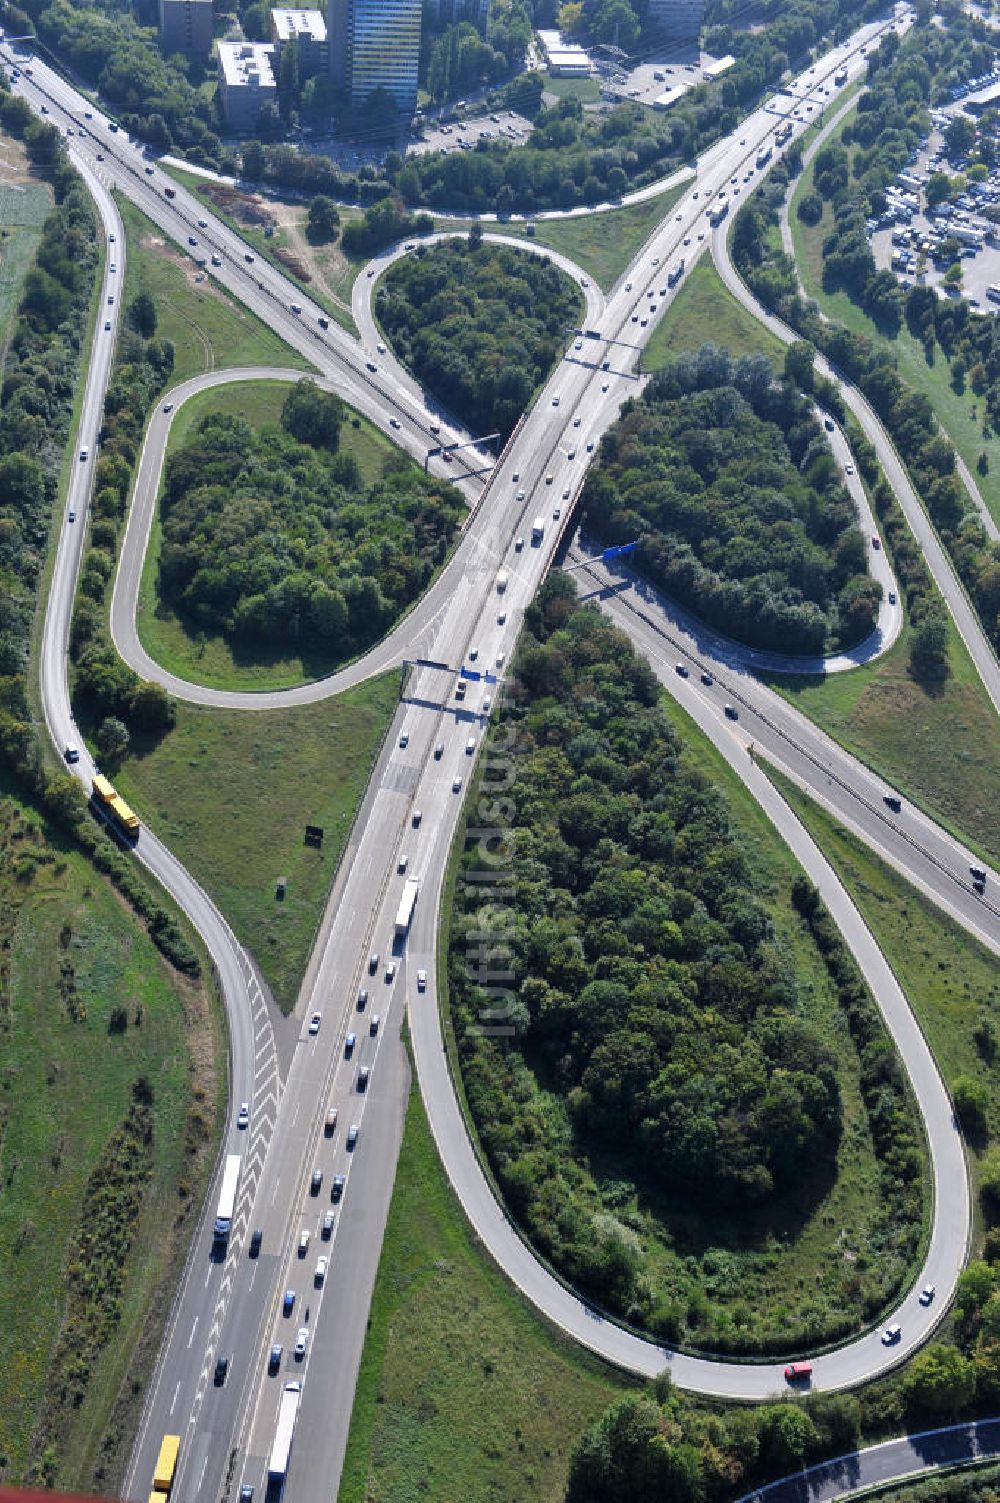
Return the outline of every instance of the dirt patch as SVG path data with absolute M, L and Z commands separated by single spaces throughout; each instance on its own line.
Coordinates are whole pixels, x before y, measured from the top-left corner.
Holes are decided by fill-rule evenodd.
M 8 135 L 2 135 L 0 139 L 0 182 L 7 184 L 20 184 L 32 179 L 24 143 Z

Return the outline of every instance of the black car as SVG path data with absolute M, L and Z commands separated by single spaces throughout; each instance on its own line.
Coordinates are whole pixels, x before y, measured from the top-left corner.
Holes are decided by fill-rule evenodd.
M 340 1201 L 343 1194 L 345 1183 L 345 1176 L 337 1174 L 333 1177 L 331 1189 L 331 1200 L 335 1203 Z
M 215 1386 L 222 1386 L 226 1380 L 230 1359 L 228 1356 L 220 1356 L 217 1360 L 215 1368 L 214 1379 Z
M 887 807 L 895 813 L 901 812 L 901 801 L 899 797 L 891 794 L 886 794 L 883 800 Z
M 249 1256 L 254 1259 L 259 1255 L 262 1243 L 262 1230 L 258 1228 L 253 1231 L 249 1246 Z
M 701 681 L 703 685 L 710 687 L 713 685 L 714 681 L 712 674 L 707 672 L 701 672 Z
M 738 710 L 731 704 L 727 704 L 724 709 L 725 717 L 733 721 L 738 720 Z
M 686 665 L 682 663 L 677 663 L 675 671 L 681 678 L 686 679 L 689 677 L 689 670 Z

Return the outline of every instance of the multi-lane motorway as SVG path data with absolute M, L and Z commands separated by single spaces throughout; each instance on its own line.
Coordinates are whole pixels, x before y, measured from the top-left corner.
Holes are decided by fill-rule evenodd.
M 185 697 L 266 708 L 320 696 L 405 657 L 447 665 L 414 667 L 328 905 L 284 1058 L 250 965 L 208 900 L 145 829 L 137 852 L 195 919 L 219 967 L 231 1025 L 234 1097 L 253 1103 L 240 1199 L 228 1258 L 213 1263 L 204 1221 L 176 1301 L 127 1480 L 128 1496 L 143 1496 L 161 1434 L 175 1429 L 183 1440 L 176 1496 L 227 1495 L 244 1482 L 262 1486 L 283 1374 L 305 1377 L 293 1475 L 294 1496 L 328 1496 L 340 1468 L 365 1322 L 397 1154 L 408 1075 L 398 1027 L 407 1006 L 420 1081 L 444 1163 L 487 1247 L 541 1308 L 596 1350 L 644 1373 L 670 1362 L 678 1381 L 713 1392 L 756 1398 L 781 1386 L 780 1370 L 673 1356 L 601 1319 L 547 1274 L 505 1220 L 472 1153 L 441 1051 L 434 968 L 437 902 L 447 854 L 486 719 L 481 684 L 462 705 L 455 700 L 455 670 L 464 661 L 503 675 L 524 610 L 549 564 L 594 445 L 635 383 L 634 360 L 648 334 L 632 317 L 642 307 L 651 331 L 670 298 L 659 290 L 672 257 L 694 258 L 708 243 L 707 208 L 735 177 L 742 180 L 782 117 L 824 99 L 842 62 L 856 76 L 884 24 L 866 27 L 792 85 L 784 102 L 758 111 L 703 159 L 689 192 L 648 241 L 602 307 L 592 304 L 588 317 L 603 337 L 589 349 L 570 349 L 483 487 L 484 458 L 471 451 L 438 473 L 457 476 L 474 508 L 461 545 L 425 601 L 365 662 L 324 683 L 273 695 L 223 696 L 171 681 L 146 659 L 140 669 Z M 889 1356 L 873 1335 L 816 1361 L 817 1385 L 835 1388 L 869 1375 L 913 1349 L 941 1314 L 964 1256 L 970 1205 L 963 1155 L 944 1088 L 895 980 L 840 886 L 747 753 L 749 739 L 827 801 L 878 850 L 995 949 L 1000 949 L 999 911 L 970 890 L 967 853 L 927 819 L 886 817 L 879 783 L 661 601 L 615 590 L 605 600 L 743 776 L 820 887 L 872 984 L 914 1083 L 932 1145 L 936 1198 L 925 1276 L 937 1282 L 942 1298 L 926 1313 L 909 1296 L 900 1314 L 905 1339 Z M 245 245 L 180 187 L 166 200 L 162 173 L 62 80 L 36 62 L 23 92 L 73 135 L 72 155 L 94 189 L 107 233 L 122 239 L 105 185 L 113 182 L 183 248 L 219 258 L 211 273 L 311 360 L 324 379 L 384 426 L 418 457 L 434 444 L 435 415 L 387 357 L 319 324 L 321 313 L 273 267 L 249 260 Z M 65 642 L 83 527 L 68 524 L 57 557 L 43 664 L 46 712 L 57 746 L 74 739 L 66 689 Z M 161 408 L 150 425 L 112 609 L 115 638 L 127 658 L 134 654 L 134 582 L 148 535 L 167 416 Z M 388 973 L 403 856 L 422 885 L 410 937 Z M 113 331 L 98 325 L 81 444 L 97 431 Z M 712 670 L 717 690 L 675 674 L 678 656 Z M 84 519 L 90 461 L 82 463 L 70 505 Z M 233 1356 L 228 1381 L 216 1390 L 210 1376 L 218 1353 Z M 545 523 L 539 546 L 515 547 L 538 514 Z M 300 1325 L 310 1333 L 302 1362 L 289 1352 Z M 720 714 L 723 693 L 740 708 L 736 728 Z M 247 1238 L 252 1227 L 262 1230 L 261 1255 L 247 1258 Z M 282 1342 L 278 1375 L 266 1375 L 267 1351 Z M 332 1176 L 346 1176 L 342 1199 L 331 1205 Z M 331 1104 L 340 1116 L 331 1137 L 322 1125 Z M 326 1210 L 335 1210 L 332 1238 L 320 1235 Z M 280 1313 L 285 1289 L 296 1293 L 291 1316 Z M 502 599 L 495 588 L 501 566 L 511 578 Z M 331 1260 L 322 1283 L 314 1271 L 320 1254 Z M 351 1123 L 360 1130 L 353 1153 L 345 1142 Z M 367 1090 L 358 1090 L 360 1067 L 372 1070 Z M 226 1147 L 237 1152 L 241 1134 L 234 1126 Z M 420 968 L 429 974 L 425 992 L 414 983 Z

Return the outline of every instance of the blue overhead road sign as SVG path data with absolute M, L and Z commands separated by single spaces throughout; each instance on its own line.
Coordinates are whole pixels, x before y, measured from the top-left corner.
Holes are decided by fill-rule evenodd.
M 630 554 L 637 550 L 639 544 L 638 540 L 627 544 L 610 547 L 604 550 L 601 556 L 602 561 L 606 563 L 617 557 Z

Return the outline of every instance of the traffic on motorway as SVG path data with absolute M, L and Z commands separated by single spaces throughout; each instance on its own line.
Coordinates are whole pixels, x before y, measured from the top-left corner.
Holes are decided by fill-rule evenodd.
M 404 1066 L 397 1031 L 404 1000 L 417 1020 L 417 1067 L 445 1165 L 486 1243 L 544 1310 L 597 1350 L 643 1373 L 670 1364 L 679 1382 L 745 1397 L 761 1397 L 787 1380 L 837 1388 L 901 1359 L 941 1318 L 963 1258 L 969 1206 L 960 1141 L 940 1120 L 945 1093 L 932 1061 L 920 1059 L 916 1042 L 900 1043 L 929 1127 L 947 1220 L 937 1208 L 930 1285 L 943 1291 L 859 1343 L 815 1361 L 809 1373 L 690 1360 L 595 1320 L 585 1306 L 547 1276 L 507 1224 L 471 1153 L 446 1069 L 442 1078 L 432 959 L 441 878 L 464 790 L 525 609 L 566 533 L 587 457 L 637 380 L 631 362 L 709 237 L 712 218 L 750 176 L 765 169 L 788 120 L 773 108 L 760 110 L 701 162 L 695 186 L 645 246 L 596 318 L 596 339 L 578 337 L 484 486 L 481 457 L 456 448 L 453 465 L 475 510 L 465 540 L 421 624 L 428 662 L 416 670 L 366 799 L 355 861 L 324 917 L 283 1089 L 262 1097 L 253 1074 L 257 1035 L 235 1021 L 248 1013 L 248 959 L 233 951 L 232 937 L 194 913 L 213 950 L 231 954 L 226 1003 L 241 1065 L 228 1150 L 175 1307 L 130 1471 L 129 1496 L 155 1489 L 183 1497 L 219 1483 L 224 1458 L 235 1443 L 244 1490 L 283 1480 L 299 1432 L 310 1476 L 338 1470 L 372 1278 L 398 1143 Z M 441 425 L 383 353 L 365 350 L 322 318 L 274 268 L 255 263 L 250 252 L 56 76 L 36 65 L 24 95 L 53 100 L 54 118 L 91 122 L 71 146 L 93 180 L 98 161 L 112 169 L 119 187 L 295 347 L 308 353 L 332 384 L 423 457 Z M 836 71 L 861 72 L 860 47 L 878 32 L 868 26 L 796 84 L 801 99 L 821 94 Z M 64 664 L 52 660 L 45 671 L 57 745 L 80 748 L 69 714 Z M 387 639 L 359 676 L 405 655 L 402 641 Z M 166 1437 L 179 1436 L 165 1490 L 154 1482 Z M 71 601 L 74 573 L 69 549 L 52 600 Z M 339 1357 L 335 1365 L 319 1328 L 332 1329 L 327 1302 L 335 1301 Z M 912 1018 L 901 993 L 891 999 L 897 1043 Z M 721 721 L 743 731 L 736 693 L 722 702 Z M 296 1427 L 311 1405 L 337 1422 Z M 98 403 L 86 419 L 97 434 L 102 386 L 91 370 Z M 316 699 L 342 686 L 339 677 L 308 688 Z M 156 843 L 143 830 L 136 852 L 145 860 Z M 893 978 L 879 975 L 879 999 L 886 1008 Z M 112 817 L 129 826 L 110 791 L 104 799 Z M 89 471 L 92 445 L 83 434 L 80 469 Z M 65 651 L 65 622 L 56 631 L 54 655 Z M 83 756 L 77 765 L 92 785 L 96 771 Z M 85 485 L 73 513 L 85 514 Z M 145 537 L 130 552 L 141 562 Z

